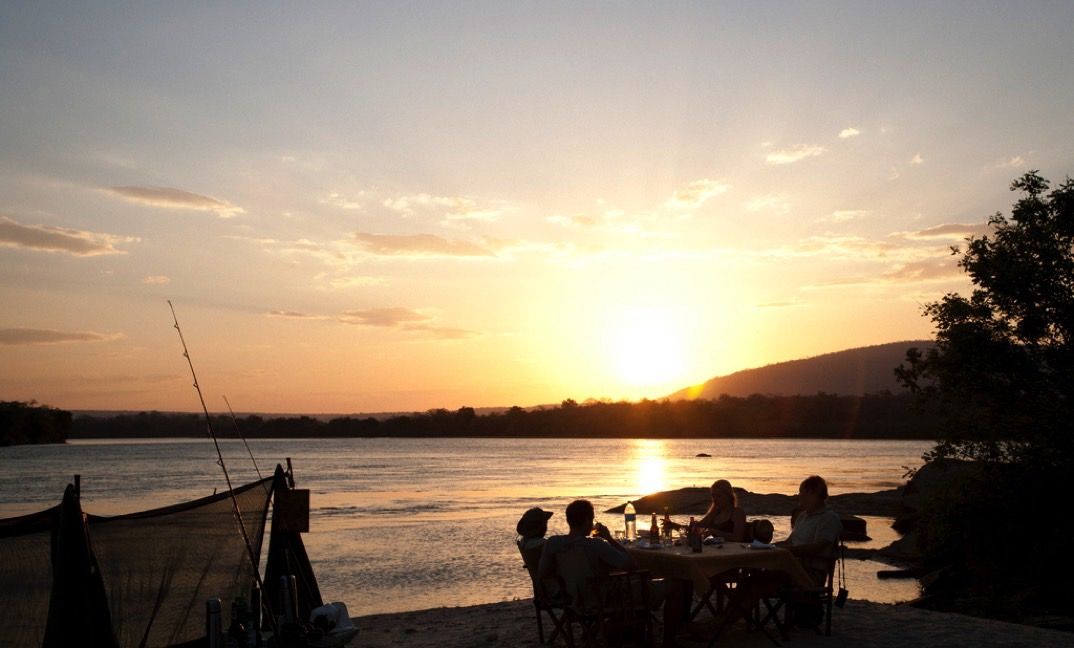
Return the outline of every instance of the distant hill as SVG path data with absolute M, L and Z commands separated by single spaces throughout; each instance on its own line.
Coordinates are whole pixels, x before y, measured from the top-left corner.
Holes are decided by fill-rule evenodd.
M 853 396 L 884 391 L 898 393 L 904 390 L 897 382 L 893 370 L 904 361 L 907 348 L 930 348 L 934 343 L 930 340 L 910 340 L 856 348 L 739 371 L 728 375 L 713 378 L 698 386 L 684 389 L 670 395 L 669 399 L 717 398 L 721 395 L 746 396 L 753 394 L 784 395 L 810 395 L 820 392 Z

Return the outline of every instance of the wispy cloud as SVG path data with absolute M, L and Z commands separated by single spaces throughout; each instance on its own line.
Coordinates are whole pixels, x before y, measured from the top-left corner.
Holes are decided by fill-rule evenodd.
M 909 161 L 910 164 L 915 165 L 922 165 L 925 161 L 923 157 L 922 157 L 920 153 L 916 153 Z
M 390 307 L 346 311 L 341 313 L 340 320 L 346 323 L 366 326 L 389 327 L 397 327 L 418 322 L 424 322 L 430 320 L 431 316 L 424 314 L 412 309 L 400 307 Z
M 296 311 L 284 310 L 273 310 L 266 313 L 266 316 L 274 318 L 309 320 L 315 320 L 326 319 L 324 316 Z
M 325 281 L 324 288 L 343 289 L 379 285 L 383 285 L 386 281 L 384 277 L 365 275 L 348 275 L 328 277 L 322 273 L 316 277 L 316 279 Z
M 730 184 L 712 179 L 704 178 L 689 182 L 676 190 L 664 205 L 668 209 L 681 212 L 694 210 L 703 205 L 706 201 L 715 196 L 724 193 L 730 189 Z
M 971 223 L 951 223 L 942 224 L 915 231 L 901 232 L 892 233 L 892 236 L 911 240 L 961 240 L 971 236 L 978 236 L 986 234 L 990 229 L 986 223 L 975 224 Z
M 744 203 L 744 206 L 747 210 L 755 212 L 762 211 L 769 211 L 782 214 L 789 212 L 791 205 L 788 199 L 783 196 L 778 194 L 772 193 L 756 197 Z
M 808 158 L 820 156 L 827 152 L 827 148 L 819 145 L 810 145 L 802 144 L 790 148 L 773 151 L 768 153 L 765 158 L 767 163 L 780 165 L 794 163 Z
M 843 223 L 859 219 L 869 214 L 869 210 L 836 210 L 830 214 L 819 219 L 818 222 L 835 223 Z
M 445 238 L 431 234 L 396 235 L 365 233 L 360 232 L 355 234 L 355 243 L 368 253 L 384 256 L 415 257 L 495 257 L 495 252 L 487 246 L 468 241 Z
M 424 333 L 434 338 L 448 340 L 463 339 L 478 336 L 479 332 L 456 327 L 442 326 L 432 322 L 432 316 L 413 309 L 400 307 L 391 307 L 346 311 L 340 315 L 340 321 L 345 323 L 363 326 L 390 328 L 404 331 Z
M 1027 165 L 1027 161 L 1023 155 L 1019 154 L 1011 157 L 1000 160 L 995 165 L 996 168 L 1020 168 Z
M 137 238 L 85 231 L 41 224 L 31 225 L 23 224 L 4 216 L 0 216 L 0 246 L 13 247 L 50 252 L 59 252 L 79 256 L 93 256 L 117 254 L 126 254 L 124 250 L 117 249 L 115 245 L 139 241 Z
M 219 217 L 225 218 L 244 213 L 243 209 L 226 201 L 176 188 L 155 186 L 111 186 L 103 190 L 125 200 L 158 208 L 173 209 L 184 209 L 215 212 Z
M 170 283 L 170 277 L 163 275 L 151 275 L 144 277 L 141 281 L 141 283 L 149 285 L 164 285 Z
M 596 225 L 599 219 L 587 214 L 578 214 L 572 215 L 556 214 L 546 217 L 546 222 L 565 227 L 588 227 Z
M 0 330 L 0 345 L 44 345 L 83 342 L 104 342 L 119 339 L 122 334 L 105 334 L 94 332 L 67 332 L 50 329 L 20 328 L 5 328 Z
M 405 216 L 412 216 L 423 212 L 434 213 L 442 218 L 442 223 L 449 226 L 472 221 L 495 222 L 501 217 L 507 205 L 499 203 L 492 205 L 479 205 L 478 201 L 472 198 L 463 196 L 437 196 L 424 193 L 387 198 L 383 202 L 384 206 Z
M 353 198 L 338 192 L 332 192 L 318 202 L 322 204 L 336 207 L 347 210 L 362 210 L 362 204 Z M 362 197 L 366 192 L 362 191 L 358 193 L 358 197 Z
M 838 135 L 839 139 L 847 139 L 859 136 L 862 132 L 860 130 L 854 127 L 848 127 L 843 129 L 842 129 Z

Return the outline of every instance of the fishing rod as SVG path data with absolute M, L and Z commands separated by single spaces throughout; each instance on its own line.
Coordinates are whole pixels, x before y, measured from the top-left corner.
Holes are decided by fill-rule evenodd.
M 245 436 L 240 427 L 236 416 L 226 395 L 222 395 L 223 399 L 226 404 L 236 432 L 242 441 L 248 453 L 258 478 L 262 483 L 263 488 L 268 492 L 268 488 L 264 485 L 264 481 L 254 456 Z
M 231 499 L 235 516 L 252 566 L 256 582 L 261 591 L 266 591 L 259 570 L 259 563 L 254 553 L 251 542 L 247 533 L 241 512 L 212 423 L 196 374 L 192 361 L 171 300 L 167 300 L 173 319 L 174 327 L 178 334 L 183 350 L 183 355 L 186 359 L 193 379 L 193 386 L 198 395 L 206 421 L 208 432 L 213 442 L 218 458 L 218 464 L 222 469 Z M 270 624 L 275 628 L 275 620 L 269 615 Z

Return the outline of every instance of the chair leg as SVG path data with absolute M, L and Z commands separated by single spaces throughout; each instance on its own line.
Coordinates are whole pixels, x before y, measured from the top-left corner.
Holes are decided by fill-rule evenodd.
M 825 634 L 825 636 L 831 636 L 831 627 L 832 621 L 833 603 L 831 595 L 827 598 L 826 607 Z
M 543 626 L 541 609 L 535 605 L 536 618 L 536 622 L 538 631 L 539 643 L 544 644 Z

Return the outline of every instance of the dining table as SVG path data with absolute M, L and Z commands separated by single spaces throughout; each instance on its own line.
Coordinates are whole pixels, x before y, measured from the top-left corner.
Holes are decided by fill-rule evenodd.
M 700 552 L 695 552 L 685 541 L 673 543 L 668 541 L 651 543 L 643 538 L 624 546 L 640 569 L 649 571 L 654 578 L 663 578 L 670 586 L 691 584 L 693 593 L 699 594 L 700 602 L 688 616 L 693 617 L 704 605 L 715 611 L 708 602 L 715 593 L 735 595 L 717 576 L 745 569 L 783 574 L 790 584 L 806 588 L 814 586 L 814 582 L 798 560 L 789 550 L 773 545 L 761 545 L 749 543 L 726 542 L 703 545 Z M 684 620 L 682 611 L 665 606 L 664 619 L 664 633 L 665 645 L 674 645 L 674 636 Z

